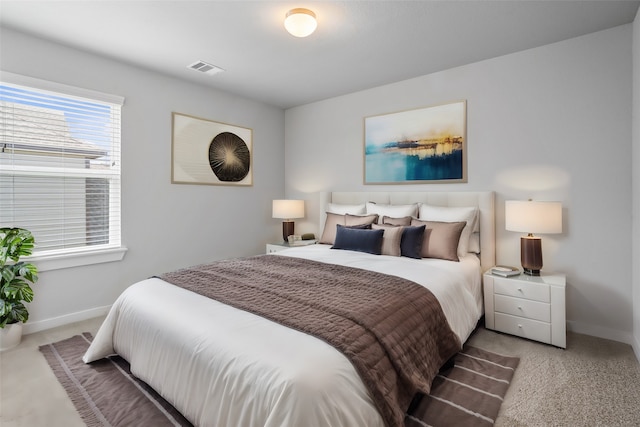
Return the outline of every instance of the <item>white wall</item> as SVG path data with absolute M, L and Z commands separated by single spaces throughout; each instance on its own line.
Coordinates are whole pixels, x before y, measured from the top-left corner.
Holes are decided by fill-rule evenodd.
M 279 223 L 271 218 L 271 200 L 284 196 L 284 112 L 280 109 L 215 90 L 211 90 L 5 29 L 1 29 L 2 46 L 0 60 L 2 70 L 33 77 L 124 96 L 122 135 L 122 243 L 129 248 L 123 261 L 83 267 L 44 272 L 35 287 L 35 300 L 30 306 L 30 319 L 24 329 L 29 332 L 98 314 L 111 304 L 124 288 L 135 281 L 176 268 L 210 260 L 264 253 L 265 243 L 277 239 L 280 232 Z M 239 187 L 171 184 L 171 111 L 184 113 L 253 129 L 253 152 L 254 183 L 253 187 Z
M 287 110 L 285 120 L 286 196 L 314 199 L 313 193 L 321 190 L 364 191 L 399 189 L 399 186 L 363 186 L 363 117 L 421 107 L 463 99 L 467 99 L 468 183 L 403 186 L 402 190 L 462 191 L 467 190 L 494 190 L 497 194 L 497 258 L 500 263 L 519 265 L 519 234 L 504 231 L 504 199 L 558 200 L 563 202 L 564 234 L 543 236 L 544 270 L 565 272 L 568 276 L 567 315 L 573 330 L 631 343 L 633 322 L 631 276 L 631 136 L 632 28 L 630 24 L 578 38 Z M 299 222 L 298 231 L 316 231 L 317 216 L 312 203 L 305 222 Z
M 634 348 L 636 356 L 640 359 L 640 262 L 637 261 L 640 259 L 640 9 L 633 24 L 633 130 L 633 139 L 632 158 L 633 182 L 632 186 L 633 192 L 632 198 L 633 202 L 633 218 L 632 231 L 633 241 L 632 260 L 636 261 L 632 263 L 633 269 L 632 274 L 634 321 L 633 331 L 634 339 Z

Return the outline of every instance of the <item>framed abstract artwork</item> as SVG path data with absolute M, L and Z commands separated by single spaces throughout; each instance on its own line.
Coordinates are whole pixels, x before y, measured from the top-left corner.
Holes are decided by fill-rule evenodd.
M 364 118 L 364 184 L 414 184 L 437 183 L 460 183 L 467 182 L 466 121 L 466 100 L 406 111 L 368 117 Z
M 252 133 L 251 129 L 213 121 L 173 112 L 172 117 L 172 183 L 245 186 L 251 186 L 253 182 L 252 149 Z

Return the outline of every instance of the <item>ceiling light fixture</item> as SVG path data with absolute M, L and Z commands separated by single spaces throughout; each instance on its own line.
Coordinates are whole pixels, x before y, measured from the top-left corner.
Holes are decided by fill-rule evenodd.
M 284 25 L 287 31 L 292 35 L 296 37 L 306 37 L 313 33 L 317 27 L 316 14 L 310 10 L 303 8 L 296 8 L 288 11 L 285 18 Z

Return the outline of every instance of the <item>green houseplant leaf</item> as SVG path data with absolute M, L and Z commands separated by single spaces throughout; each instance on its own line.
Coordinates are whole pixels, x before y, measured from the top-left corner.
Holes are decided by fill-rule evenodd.
M 22 228 L 0 228 L 0 328 L 4 328 L 8 324 L 27 321 L 30 316 L 24 303 L 32 302 L 34 294 L 31 285 L 38 281 L 38 269 L 33 264 L 19 261 L 21 257 L 31 255 L 35 245 L 35 239 L 30 231 Z

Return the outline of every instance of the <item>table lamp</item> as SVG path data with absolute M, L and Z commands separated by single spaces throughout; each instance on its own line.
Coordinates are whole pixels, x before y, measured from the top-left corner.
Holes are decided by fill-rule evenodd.
M 562 232 L 562 206 L 560 202 L 548 202 L 530 201 L 505 201 L 505 230 L 512 231 L 525 232 L 529 235 L 521 237 L 521 263 L 525 274 L 533 276 L 539 276 L 543 265 L 541 243 L 541 238 L 533 235 L 533 233 L 548 234 L 557 234 Z
M 304 200 L 273 200 L 272 209 L 272 217 L 275 218 L 283 219 L 283 238 L 285 243 L 288 241 L 288 236 L 294 234 L 294 223 L 293 219 L 298 218 L 304 218 Z

